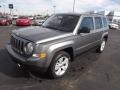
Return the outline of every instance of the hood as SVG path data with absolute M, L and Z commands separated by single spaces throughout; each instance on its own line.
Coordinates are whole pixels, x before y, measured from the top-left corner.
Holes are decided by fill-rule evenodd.
M 13 30 L 13 33 L 20 37 L 21 37 L 34 42 L 43 41 L 43 40 L 46 41 L 47 40 L 48 42 L 48 38 L 50 40 L 53 40 L 51 38 L 55 37 L 59 37 L 60 38 L 62 36 L 66 36 L 66 33 L 64 32 L 59 31 L 46 28 L 44 28 L 37 26 L 39 27 L 32 27 L 24 28 L 16 30 Z
M 0 21 L 5 20 L 7 19 L 4 18 L 0 18 Z

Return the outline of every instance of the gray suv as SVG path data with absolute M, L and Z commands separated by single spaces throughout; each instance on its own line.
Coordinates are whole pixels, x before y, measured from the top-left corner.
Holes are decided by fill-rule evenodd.
M 41 27 L 40 26 L 36 27 L 29 27 L 12 31 L 10 42 L 11 43 L 8 43 L 6 47 L 11 57 L 13 57 L 13 61 L 22 66 L 26 67 L 32 71 L 47 72 L 50 77 L 54 78 L 58 78 L 63 76 L 68 71 L 70 64 L 71 61 L 73 61 L 75 56 L 90 49 L 90 48 L 97 47 L 97 52 L 101 53 L 102 51 L 103 53 L 108 37 L 108 26 L 107 22 L 106 17 L 102 15 L 90 14 L 56 14 L 54 15 L 53 15 L 45 21 Z

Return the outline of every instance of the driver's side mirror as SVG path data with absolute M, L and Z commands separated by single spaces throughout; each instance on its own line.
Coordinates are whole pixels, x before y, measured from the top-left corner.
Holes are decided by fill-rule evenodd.
M 87 27 L 82 27 L 82 28 L 78 30 L 78 34 L 83 33 L 90 33 L 90 29 Z

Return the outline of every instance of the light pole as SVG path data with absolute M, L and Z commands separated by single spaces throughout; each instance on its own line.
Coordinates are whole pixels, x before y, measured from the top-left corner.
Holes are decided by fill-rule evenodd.
M 75 8 L 75 0 L 74 0 L 73 5 L 73 13 L 76 11 L 74 10 Z
M 48 14 L 48 8 L 47 10 L 47 16 Z
M 2 6 L 0 4 L 0 14 L 1 12 L 1 8 Z
M 4 12 L 4 16 L 6 12 L 5 9 L 5 5 L 3 5 Z
M 54 11 L 54 15 L 55 13 L 56 6 L 54 5 L 53 7 Z

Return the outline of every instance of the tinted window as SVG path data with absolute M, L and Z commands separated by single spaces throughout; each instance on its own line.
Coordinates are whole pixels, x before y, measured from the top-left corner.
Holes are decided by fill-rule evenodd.
M 95 17 L 95 23 L 96 29 L 99 29 L 103 27 L 102 25 L 102 21 L 101 17 Z
M 104 16 L 103 19 L 103 26 L 105 27 L 109 26 L 107 24 L 107 20 Z
M 54 30 L 57 30 L 67 32 L 73 32 L 73 31 L 76 26 L 79 19 L 79 16 L 75 15 L 71 15 L 61 14 L 56 14 L 58 15 L 54 15 L 52 16 L 43 23 L 43 27 L 50 28 Z
M 91 30 L 94 30 L 93 18 L 91 17 L 87 17 L 83 18 L 83 19 L 81 23 L 80 28 L 81 30 L 83 27 L 87 28 Z

